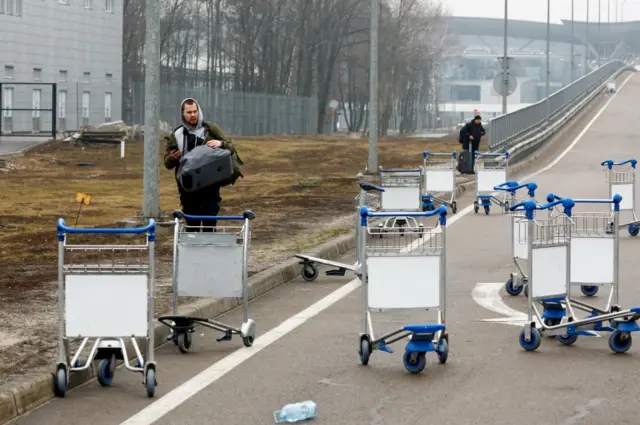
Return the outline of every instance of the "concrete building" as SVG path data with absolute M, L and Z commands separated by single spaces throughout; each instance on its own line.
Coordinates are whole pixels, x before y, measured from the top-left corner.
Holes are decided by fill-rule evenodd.
M 0 0 L 0 92 L 2 111 L 1 134 L 37 133 L 50 134 L 53 126 L 51 108 L 56 109 L 58 131 L 78 129 L 85 125 L 102 123 L 121 119 L 122 100 L 123 0 Z M 52 91 L 52 83 L 57 84 L 55 97 Z

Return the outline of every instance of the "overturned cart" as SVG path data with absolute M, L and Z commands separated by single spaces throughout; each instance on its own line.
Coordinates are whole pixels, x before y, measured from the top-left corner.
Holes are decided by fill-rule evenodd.
M 254 342 L 256 324 L 248 315 L 248 250 L 251 236 L 250 221 L 256 217 L 252 211 L 245 211 L 242 216 L 194 216 L 188 215 L 176 210 L 173 214 L 175 219 L 173 261 L 173 314 L 157 318 L 160 322 L 171 328 L 172 332 L 167 338 L 175 343 L 181 352 L 187 353 L 192 344 L 192 335 L 196 324 L 223 332 L 216 341 L 230 341 L 233 335 L 240 335 L 245 346 L 250 347 Z M 178 315 L 177 308 L 177 300 L 178 296 L 223 298 L 228 297 L 242 298 L 243 314 L 243 323 L 239 329 L 212 319 L 194 316 Z M 190 222 L 214 222 L 214 226 L 196 226 L 180 222 L 183 218 Z M 215 222 L 243 221 L 242 226 L 216 226 Z
M 386 190 L 372 184 L 360 181 L 362 175 L 358 174 L 358 182 L 360 189 L 360 194 L 355 198 L 356 208 L 356 263 L 351 265 L 304 254 L 296 254 L 295 257 L 301 260 L 300 264 L 302 265 L 301 276 L 306 281 L 315 281 L 320 274 L 316 264 L 322 264 L 333 268 L 326 271 L 326 276 L 344 276 L 347 270 L 356 271 L 356 265 L 360 263 L 360 251 L 358 247 L 360 243 L 360 208 L 365 206 L 370 210 L 374 211 L 378 209 L 380 205 L 380 193 Z

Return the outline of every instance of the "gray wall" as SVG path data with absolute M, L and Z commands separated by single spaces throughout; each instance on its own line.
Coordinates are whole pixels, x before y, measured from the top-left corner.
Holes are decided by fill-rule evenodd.
M 65 120 L 57 124 L 69 130 L 79 129 L 85 124 L 96 124 L 106 122 L 105 93 L 111 93 L 111 121 L 121 120 L 122 94 L 122 52 L 123 0 L 0 0 L 0 81 L 3 85 L 3 90 L 13 87 L 12 108 L 33 108 L 33 89 L 42 89 L 40 108 L 52 108 L 51 87 L 38 85 L 9 85 L 20 82 L 39 83 L 57 83 L 57 90 L 66 92 Z M 31 111 L 12 111 L 11 125 L 14 132 L 32 132 L 34 125 Z M 51 112 L 41 111 L 40 116 L 40 132 L 51 132 Z M 89 111 L 87 120 L 83 120 L 83 92 L 89 92 Z M 41 78 L 34 80 L 34 68 L 41 68 Z M 3 133 L 8 129 L 8 123 L 3 113 Z M 61 115 L 60 93 L 58 95 L 58 117 Z M 13 67 L 12 75 L 7 75 L 7 67 Z M 107 4 L 112 5 L 111 12 L 107 11 Z M 91 8 L 84 8 L 88 2 Z M 88 71 L 89 79 L 84 78 Z M 7 97 L 4 91 L 4 103 Z M 66 78 L 61 72 L 66 71 Z

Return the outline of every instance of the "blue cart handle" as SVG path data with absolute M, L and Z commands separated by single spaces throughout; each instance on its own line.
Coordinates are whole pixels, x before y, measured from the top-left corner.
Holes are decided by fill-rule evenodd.
M 510 207 L 510 211 L 524 210 L 528 219 L 531 220 L 533 219 L 533 211 L 537 210 L 541 210 L 550 209 L 557 205 L 561 205 L 570 212 L 570 210 L 575 204 L 573 200 L 569 198 L 563 198 L 547 203 L 548 204 L 539 205 L 532 201 L 528 200 L 521 202 Z
M 507 181 L 507 182 L 499 184 L 492 189 L 499 191 L 505 191 L 513 194 L 517 191 L 523 188 L 527 188 L 529 196 L 533 198 L 535 196 L 535 192 L 538 187 L 536 183 L 532 182 L 520 184 L 516 181 Z
M 59 240 L 64 237 L 64 234 L 136 234 L 149 233 L 150 240 L 154 240 L 155 237 L 156 223 L 154 219 L 150 219 L 148 224 L 144 227 L 132 228 L 75 228 L 67 226 L 63 218 L 59 218 L 57 222 L 57 227 Z
M 571 215 L 571 209 L 574 205 L 579 203 L 586 204 L 614 204 L 614 211 L 618 212 L 620 209 L 620 204 L 622 200 L 622 196 L 616 193 L 611 200 L 607 199 L 571 199 L 572 205 L 567 208 L 564 204 L 565 210 L 565 214 L 569 216 Z M 547 202 L 562 201 L 569 198 L 564 198 L 556 195 L 550 192 L 547 196 Z
M 360 209 L 361 223 L 362 227 L 367 225 L 367 218 L 372 217 L 430 217 L 439 214 L 440 218 L 439 220 L 442 225 L 446 224 L 447 207 L 441 205 L 439 208 L 432 211 L 418 212 L 370 212 L 366 206 L 362 206 Z
M 452 157 L 455 161 L 456 157 L 456 152 L 446 153 L 433 153 L 426 151 L 424 151 L 423 154 L 423 158 L 426 160 L 428 156 L 452 156 Z
M 370 183 L 362 182 L 360 182 L 359 185 L 362 190 L 367 191 L 373 191 L 384 192 L 385 190 L 386 189 L 377 186 Z
M 474 154 L 475 157 L 487 156 L 488 157 L 490 156 L 495 157 L 499 157 L 504 155 L 507 160 L 509 156 L 509 152 L 500 153 L 482 152 L 476 151 Z
M 213 220 L 220 221 L 242 221 L 246 219 L 251 220 L 256 218 L 255 214 L 250 210 L 245 210 L 241 216 L 201 216 L 185 214 L 179 210 L 175 210 L 173 213 L 173 217 L 178 219 L 195 220 L 209 221 Z
M 607 166 L 609 170 L 611 170 L 613 166 L 622 166 L 627 164 L 631 164 L 632 168 L 636 169 L 637 161 L 636 159 L 630 159 L 617 163 L 616 163 L 612 160 L 606 160 L 601 163 L 601 166 Z

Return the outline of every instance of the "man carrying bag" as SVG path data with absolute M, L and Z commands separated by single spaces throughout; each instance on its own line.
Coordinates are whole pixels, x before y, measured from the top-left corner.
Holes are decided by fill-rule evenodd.
M 476 115 L 473 120 L 465 124 L 465 126 L 460 130 L 459 141 L 462 145 L 462 150 L 458 164 L 458 171 L 462 174 L 474 174 L 475 153 L 479 148 L 481 137 L 485 135 L 486 132 L 482 125 L 480 115 Z
M 175 169 L 176 179 L 183 212 L 188 215 L 207 216 L 214 216 L 219 214 L 221 200 L 220 188 L 227 185 L 234 184 L 239 177 L 243 177 L 241 170 L 243 164 L 231 140 L 225 137 L 224 132 L 216 125 L 208 121 L 204 121 L 201 108 L 195 99 L 187 98 L 181 104 L 181 113 L 182 125 L 176 128 L 172 134 L 164 138 L 166 145 L 166 152 L 164 156 L 164 164 L 167 169 Z M 217 224 L 215 220 L 202 220 L 203 231 L 212 231 Z M 199 226 L 200 222 L 187 220 L 187 226 Z M 225 150 L 213 152 L 207 149 Z

